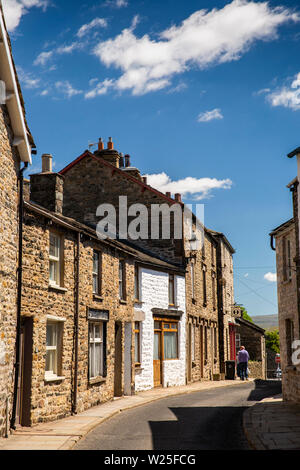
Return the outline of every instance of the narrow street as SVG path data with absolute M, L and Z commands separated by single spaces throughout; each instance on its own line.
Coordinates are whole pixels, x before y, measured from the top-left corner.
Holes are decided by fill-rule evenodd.
M 281 381 L 256 381 L 241 385 L 197 392 L 190 394 L 167 398 L 125 412 L 118 415 L 99 426 L 78 443 L 74 450 L 250 450 L 242 428 L 242 416 L 245 409 L 264 398 L 277 394 L 281 392 Z

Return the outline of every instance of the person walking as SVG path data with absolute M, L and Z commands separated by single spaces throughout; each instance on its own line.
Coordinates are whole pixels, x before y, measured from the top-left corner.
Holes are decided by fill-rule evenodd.
M 242 347 L 241 345 L 238 355 L 238 359 L 240 378 L 242 380 L 248 380 L 248 368 L 249 354 L 243 345 Z

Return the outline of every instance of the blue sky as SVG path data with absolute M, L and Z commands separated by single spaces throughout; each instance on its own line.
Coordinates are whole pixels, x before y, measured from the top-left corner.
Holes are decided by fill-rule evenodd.
M 76 0 L 3 0 L 25 102 L 29 124 L 39 150 L 29 173 L 39 169 L 41 153 L 53 153 L 56 171 L 61 169 L 101 137 L 106 141 L 111 136 L 118 150 L 130 154 L 132 163 L 149 176 L 151 184 L 164 191 L 181 192 L 186 203 L 205 203 L 205 224 L 210 228 L 224 233 L 236 250 L 234 257 L 235 275 L 235 299 L 246 307 L 251 316 L 277 313 L 276 283 L 269 273 L 275 273 L 275 255 L 269 247 L 269 231 L 292 216 L 291 195 L 285 185 L 296 176 L 296 162 L 286 158 L 286 154 L 299 145 L 300 105 L 300 6 L 290 1 L 249 2 L 245 0 L 226 1 L 180 0 L 93 0 L 82 3 Z

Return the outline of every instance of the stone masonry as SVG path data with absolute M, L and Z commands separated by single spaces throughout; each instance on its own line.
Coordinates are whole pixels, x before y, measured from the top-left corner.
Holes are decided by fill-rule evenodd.
M 17 260 L 18 234 L 18 172 L 20 164 L 18 153 L 11 145 L 13 137 L 9 118 L 5 105 L 0 106 L 0 169 L 0 436 L 5 434 L 6 420 L 6 400 L 8 397 L 9 414 L 11 409 L 12 403 L 13 382 L 16 324 Z

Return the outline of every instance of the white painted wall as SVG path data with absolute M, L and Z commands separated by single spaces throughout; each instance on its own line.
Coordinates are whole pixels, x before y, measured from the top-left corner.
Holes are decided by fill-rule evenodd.
M 141 309 L 145 315 L 145 319 L 141 324 L 141 370 L 137 370 L 135 376 L 135 387 L 136 391 L 146 390 L 153 388 L 153 357 L 154 325 L 152 308 L 156 308 L 169 309 L 168 285 L 168 273 L 144 268 L 140 268 L 140 282 L 141 302 L 135 306 L 135 310 Z M 175 289 L 176 303 L 179 310 L 184 312 L 179 323 L 179 360 L 168 360 L 164 361 L 162 366 L 163 378 L 163 386 L 185 385 L 185 346 L 186 338 L 185 327 L 186 323 L 185 304 L 185 278 L 182 276 L 175 276 Z

